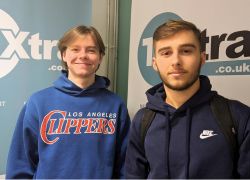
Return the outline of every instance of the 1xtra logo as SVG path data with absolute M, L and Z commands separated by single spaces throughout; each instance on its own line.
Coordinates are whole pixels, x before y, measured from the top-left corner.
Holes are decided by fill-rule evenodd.
M 6 39 L 8 43 L 7 47 L 2 47 L 3 43 L 0 44 L 0 50 L 4 49 L 0 53 L 0 78 L 4 77 L 12 71 L 18 63 L 20 59 L 29 59 L 40 60 L 42 59 L 47 60 L 51 60 L 52 52 L 53 48 L 56 47 L 58 40 L 41 40 L 39 37 L 39 33 L 34 34 L 30 36 L 30 32 L 24 32 L 20 30 L 17 24 L 13 18 L 8 14 L 4 11 L 0 9 L 0 38 L 1 40 L 1 35 Z M 28 45 L 30 48 L 30 53 L 29 55 L 23 45 L 24 41 L 28 38 Z M 43 51 L 41 54 L 40 50 L 41 50 L 40 46 L 43 46 Z M 60 59 L 60 55 L 57 51 L 57 58 Z
M 18 45 L 13 44 L 9 44 L 9 45 L 3 52 L 0 56 L 0 78 L 8 74 L 17 64 L 19 60 L 16 54 L 14 52 L 13 54 L 13 49 L 17 49 L 19 47 L 15 47 Z M 11 31 L 16 37 L 19 31 L 19 28 L 16 23 L 8 14 L 1 10 L 0 11 L 0 29 L 2 29 L 1 31 L 4 35 L 8 35 L 10 31 Z
M 205 64 L 201 70 L 201 74 L 216 76 L 225 75 L 250 75 L 250 30 L 230 31 L 215 32 L 211 32 L 206 28 L 201 31 L 202 40 L 201 38 L 201 48 L 205 51 L 207 56 L 207 60 Z M 153 70 L 152 65 L 152 59 L 154 55 L 153 42 L 153 34 L 156 28 L 160 25 L 164 23 L 169 20 L 173 20 L 182 19 L 179 15 L 171 12 L 164 12 L 153 17 L 149 22 L 144 29 L 142 34 L 140 38 L 138 49 L 138 65 L 141 73 L 144 79 L 148 84 L 153 85 L 158 83 L 161 81 L 158 74 Z

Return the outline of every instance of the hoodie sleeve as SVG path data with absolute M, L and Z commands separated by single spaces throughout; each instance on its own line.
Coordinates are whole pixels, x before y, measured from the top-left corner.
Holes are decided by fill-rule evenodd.
M 146 179 L 148 175 L 148 166 L 147 159 L 146 159 L 143 145 L 141 141 L 141 137 L 140 133 L 141 121 L 143 112 L 143 108 L 139 111 L 138 111 L 133 120 L 132 123 L 129 136 L 127 151 L 125 164 L 126 174 L 126 178 L 131 179 Z
M 118 133 L 117 140 L 116 153 L 115 158 L 116 158 L 113 177 L 111 178 L 118 179 L 124 179 L 125 177 L 124 168 L 126 152 L 127 147 L 127 143 L 128 135 L 130 127 L 130 119 L 127 108 L 126 107 L 123 103 L 120 109 L 119 117 Z
M 12 179 L 17 178 L 28 179 L 33 178 L 36 170 L 37 162 L 38 164 L 37 145 L 37 137 L 36 133 L 32 127 L 26 122 L 31 120 L 32 116 L 30 115 L 26 105 L 25 105 L 21 111 L 19 115 L 14 133 L 11 144 L 8 156 L 6 170 L 6 179 Z
M 239 177 L 239 178 L 244 179 L 250 179 L 250 108 L 244 105 L 240 105 L 242 106 L 238 106 L 238 108 L 233 108 L 236 109 L 236 114 L 235 112 L 233 113 L 238 115 L 237 119 L 236 117 L 233 118 L 238 120 L 238 131 L 239 151 L 239 156 L 237 165 L 237 169 Z

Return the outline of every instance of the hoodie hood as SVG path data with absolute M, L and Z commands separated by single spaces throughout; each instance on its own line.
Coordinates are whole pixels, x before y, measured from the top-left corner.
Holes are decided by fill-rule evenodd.
M 210 100 L 217 92 L 215 91 L 211 91 L 212 86 L 208 78 L 208 77 L 201 75 L 199 76 L 200 82 L 200 87 L 198 91 L 188 100 L 180 107 L 176 110 L 179 111 L 185 111 L 186 109 L 194 107 L 199 105 Z M 148 103 L 145 105 L 149 108 L 158 111 L 162 111 L 163 113 L 166 109 L 166 106 L 170 106 L 165 103 L 166 94 L 164 88 L 163 83 L 160 83 L 158 84 L 146 91 L 146 95 L 148 100 Z
M 110 82 L 108 78 L 101 76 L 95 75 L 95 82 L 91 85 L 88 87 L 84 89 L 81 88 L 76 85 L 66 77 L 68 77 L 68 75 L 67 71 L 63 70 L 62 73 L 62 75 L 53 83 L 55 88 L 68 94 L 70 94 L 74 96 L 77 96 L 81 94 L 86 92 L 95 91 L 99 89 L 103 89 L 107 88 L 110 84 Z

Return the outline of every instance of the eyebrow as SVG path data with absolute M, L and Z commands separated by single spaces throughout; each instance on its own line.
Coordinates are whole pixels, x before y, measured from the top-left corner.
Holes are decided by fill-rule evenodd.
M 72 48 L 77 48 L 82 46 L 76 45 L 71 45 L 67 47 Z M 87 49 L 91 48 L 98 49 L 97 46 L 86 46 L 86 50 Z
M 181 47 L 190 47 L 196 49 L 197 47 L 197 46 L 191 43 L 185 43 L 187 44 L 183 44 L 179 47 L 183 48 Z
M 91 48 L 98 49 L 97 46 L 88 46 L 85 48 Z
M 198 47 L 191 43 L 185 43 L 187 44 L 182 44 L 181 43 L 180 48 L 186 47 L 190 47 L 195 49 Z M 163 47 L 158 50 L 158 54 L 159 53 L 165 50 L 171 49 L 171 47 L 169 46 L 165 47 Z
M 159 53 L 165 50 L 171 49 L 169 46 L 168 47 L 164 47 L 159 49 L 157 52 L 158 53 Z

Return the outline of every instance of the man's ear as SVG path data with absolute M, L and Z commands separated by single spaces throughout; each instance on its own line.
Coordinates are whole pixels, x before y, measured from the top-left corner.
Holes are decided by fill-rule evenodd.
M 204 65 L 206 60 L 206 54 L 204 50 L 202 53 L 201 51 L 201 65 Z
M 64 51 L 61 56 L 62 56 L 62 61 L 66 62 L 67 61 L 63 59 L 65 59 L 66 51 Z
M 157 58 L 153 57 L 152 62 L 152 66 L 155 71 L 158 71 L 158 67 L 157 64 L 156 59 Z

